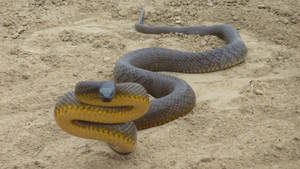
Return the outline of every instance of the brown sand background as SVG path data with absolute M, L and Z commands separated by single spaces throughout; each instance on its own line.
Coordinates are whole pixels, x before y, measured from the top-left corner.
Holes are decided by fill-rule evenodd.
M 147 0 L 85 0 L 0 0 L 0 131 L 0 169 L 30 169 L 39 168 L 58 169 L 67 168 L 106 169 L 110 168 L 131 169 L 147 168 L 156 169 L 173 169 L 220 168 L 224 169 L 241 168 L 282 168 L 295 169 L 300 167 L 300 12 L 300 0 Z M 203 51 L 220 46 L 225 43 L 213 36 L 188 36 L 179 34 L 165 35 L 147 35 L 135 32 L 133 26 L 142 7 L 146 8 L 146 23 L 154 25 L 207 25 L 219 23 L 227 23 L 232 24 L 239 29 L 241 35 L 250 50 L 245 63 L 227 70 L 203 74 L 192 74 L 170 73 L 187 81 L 197 93 L 197 104 L 192 113 L 165 125 L 138 132 L 138 141 L 136 151 L 126 156 L 118 155 L 102 142 L 74 137 L 64 132 L 56 125 L 53 115 L 54 106 L 59 97 L 66 92 L 72 90 L 76 82 L 83 80 L 110 80 L 115 62 L 125 53 L 144 47 L 162 47 L 190 51 Z

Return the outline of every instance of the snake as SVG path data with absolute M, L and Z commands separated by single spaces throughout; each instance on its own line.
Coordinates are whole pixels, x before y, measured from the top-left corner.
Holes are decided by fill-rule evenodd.
M 122 154 L 128 154 L 134 151 L 137 143 L 137 131 L 144 129 L 161 125 L 167 123 L 185 115 L 192 111 L 196 103 L 196 97 L 195 93 L 189 84 L 183 80 L 174 76 L 161 73 L 160 71 L 171 72 L 194 73 L 200 73 L 211 72 L 226 69 L 244 62 L 247 52 L 247 48 L 236 28 L 229 24 L 220 24 L 209 26 L 152 26 L 143 24 L 145 12 L 143 8 L 134 27 L 138 32 L 146 34 L 158 34 L 175 33 L 203 35 L 214 35 L 225 41 L 226 45 L 202 52 L 189 52 L 171 49 L 154 47 L 138 49 L 124 55 L 116 62 L 113 72 L 114 81 L 80 81 L 75 86 L 75 90 L 66 93 L 56 102 L 54 113 L 56 122 L 61 129 L 72 135 L 85 138 L 100 140 L 106 142 L 115 151 Z

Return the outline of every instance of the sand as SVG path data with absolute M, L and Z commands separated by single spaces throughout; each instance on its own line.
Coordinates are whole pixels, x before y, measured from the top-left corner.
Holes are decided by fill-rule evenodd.
M 23 169 L 45 168 L 50 169 L 75 168 L 97 169 L 101 168 L 132 169 L 175 169 L 220 168 L 224 169 L 241 168 L 282 168 L 295 169 L 300 167 L 300 15 L 300 0 L 270 1 L 266 0 L 125 0 L 120 2 L 111 0 L 0 0 L 0 7 L 0 126 L 0 169 Z M 184 79 L 192 86 L 197 96 L 196 106 L 192 112 L 185 116 L 167 124 L 138 132 L 138 143 L 135 151 L 127 156 L 117 154 L 103 142 L 75 137 L 64 132 L 56 125 L 53 114 L 54 105 L 61 95 L 73 89 L 76 82 L 84 80 L 111 80 L 114 65 L 119 58 L 128 52 L 145 47 L 163 47 L 188 51 L 203 51 L 223 45 L 223 41 L 213 36 L 200 37 L 196 35 L 190 36 L 178 34 L 166 35 L 147 35 L 136 32 L 133 26 L 142 7 L 146 10 L 146 23 L 153 25 L 171 25 L 175 26 L 196 25 L 211 25 L 219 23 L 228 23 L 237 27 L 249 50 L 245 63 L 223 71 L 201 74 L 167 73 Z

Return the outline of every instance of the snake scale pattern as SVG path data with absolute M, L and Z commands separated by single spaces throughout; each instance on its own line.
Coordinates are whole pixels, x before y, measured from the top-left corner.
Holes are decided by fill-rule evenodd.
M 143 33 L 150 34 L 176 33 L 206 35 L 215 35 L 227 42 L 226 45 L 208 51 L 197 53 L 187 52 L 162 48 L 145 48 L 133 51 L 122 56 L 116 63 L 113 74 L 115 83 L 105 82 L 93 82 L 87 81 L 78 83 L 74 91 L 66 93 L 57 103 L 55 107 L 55 118 L 58 125 L 67 132 L 75 136 L 106 141 L 116 152 L 123 153 L 129 153 L 133 151 L 137 140 L 137 130 L 144 129 L 164 124 L 177 118 L 183 116 L 192 110 L 195 105 L 196 98 L 193 89 L 183 80 L 176 77 L 159 73 L 156 71 L 163 71 L 193 73 L 210 72 L 228 68 L 243 62 L 247 53 L 247 49 L 238 32 L 233 26 L 225 24 L 210 26 L 175 27 L 163 26 L 148 26 L 143 24 L 144 11 L 143 9 L 135 26 L 136 30 Z M 113 94 L 113 99 L 108 101 L 99 98 L 99 90 L 102 95 L 106 91 L 113 91 L 105 93 Z M 149 94 L 155 98 L 150 99 Z

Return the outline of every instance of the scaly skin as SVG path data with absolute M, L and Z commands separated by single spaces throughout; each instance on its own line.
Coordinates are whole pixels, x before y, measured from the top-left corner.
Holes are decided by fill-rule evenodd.
M 114 150 L 121 153 L 128 153 L 133 151 L 136 140 L 136 130 L 143 129 L 160 125 L 176 119 L 186 114 L 192 110 L 196 101 L 195 94 L 191 87 L 183 80 L 172 76 L 158 73 L 155 71 L 166 71 L 192 73 L 210 72 L 228 68 L 243 62 L 247 53 L 247 49 L 238 32 L 233 26 L 224 24 L 211 26 L 175 27 L 161 26 L 149 26 L 142 24 L 144 13 L 143 9 L 138 21 L 135 26 L 136 30 L 143 33 L 155 34 L 170 33 L 176 33 L 207 35 L 214 35 L 226 41 L 226 45 L 215 49 L 199 53 L 186 52 L 162 48 L 146 48 L 137 50 L 124 55 L 117 62 L 113 73 L 116 84 L 116 94 L 111 102 L 102 102 L 99 96 L 99 89 L 101 85 L 97 87 L 94 82 L 84 82 L 77 86 L 74 92 L 67 93 L 56 105 L 55 114 L 56 120 L 59 126 L 67 132 L 80 137 L 102 140 L 109 143 Z M 154 97 L 149 104 L 149 99 L 147 93 Z M 88 104 L 97 105 L 92 106 Z
M 96 86 L 92 85 L 83 87 L 79 85 L 76 86 L 75 92 L 67 92 L 57 103 L 55 109 L 55 118 L 58 125 L 65 131 L 71 134 L 79 137 L 102 140 L 110 144 L 114 150 L 120 153 L 128 153 L 133 151 L 137 139 L 136 133 L 137 129 L 132 121 L 144 115 L 147 111 L 149 107 L 149 98 L 143 87 L 137 84 L 122 83 L 116 85 L 117 89 L 114 99 L 110 102 L 104 102 L 99 98 Z M 94 84 L 94 82 L 85 82 L 84 86 L 88 83 Z

